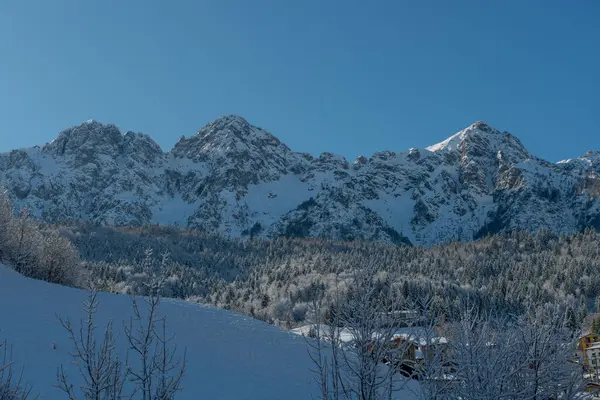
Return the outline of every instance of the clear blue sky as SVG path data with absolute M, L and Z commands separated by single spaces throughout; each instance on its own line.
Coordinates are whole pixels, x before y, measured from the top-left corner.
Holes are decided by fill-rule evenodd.
M 63 129 L 90 119 L 117 124 L 121 129 L 148 133 L 165 149 L 170 149 L 181 135 L 190 136 L 206 123 L 224 114 L 240 114 L 254 124 L 269 130 L 295 150 L 316 154 L 326 150 L 351 158 L 385 149 L 399 151 L 433 144 L 477 120 L 484 120 L 497 128 L 515 133 L 533 153 L 553 161 L 579 155 L 589 149 L 600 149 L 600 0 L 408 1 L 296 0 L 100 0 L 1 0 L 0 9 L 0 151 L 49 142 Z

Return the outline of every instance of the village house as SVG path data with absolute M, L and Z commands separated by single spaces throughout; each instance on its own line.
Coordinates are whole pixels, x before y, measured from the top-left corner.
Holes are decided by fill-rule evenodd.
M 591 371 L 595 371 L 600 369 L 600 335 L 589 333 L 581 336 L 578 345 L 578 349 L 581 354 L 583 360 L 583 364 L 586 370 Z

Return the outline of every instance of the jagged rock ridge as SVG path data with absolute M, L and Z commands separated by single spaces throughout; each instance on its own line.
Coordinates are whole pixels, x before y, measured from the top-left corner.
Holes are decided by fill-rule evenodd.
M 237 116 L 225 116 L 208 124 L 192 137 L 182 139 L 166 154 L 149 136 L 131 132 L 122 134 L 116 126 L 89 121 L 61 132 L 56 139 L 46 145 L 0 154 L 0 179 L 19 207 L 29 207 L 35 215 L 53 222 L 82 219 L 109 225 L 174 224 L 187 227 L 221 232 L 231 236 L 314 236 L 348 240 L 363 239 L 395 243 L 430 245 L 451 240 L 472 240 L 486 234 L 517 230 L 535 231 L 543 227 L 563 234 L 589 227 L 600 228 L 600 152 L 589 152 L 578 158 L 553 164 L 531 155 L 516 137 L 479 121 L 438 144 L 405 152 L 384 151 L 349 162 L 344 157 L 324 152 L 318 157 L 294 152 L 272 135 Z

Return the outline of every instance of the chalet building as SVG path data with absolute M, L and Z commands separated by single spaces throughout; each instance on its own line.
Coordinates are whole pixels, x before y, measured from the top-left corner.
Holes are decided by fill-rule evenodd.
M 600 335 L 588 333 L 580 337 L 578 345 L 578 349 L 581 353 L 583 360 L 583 364 L 586 370 L 600 370 Z

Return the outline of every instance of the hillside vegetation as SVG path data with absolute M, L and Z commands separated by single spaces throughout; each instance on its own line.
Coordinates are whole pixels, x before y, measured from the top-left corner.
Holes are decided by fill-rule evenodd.
M 111 292 L 144 294 L 145 282 L 159 276 L 165 278 L 162 296 L 208 303 L 288 327 L 298 326 L 310 321 L 310 304 L 316 296 L 331 300 L 334 287 L 339 293 L 351 272 L 369 267 L 381 285 L 392 284 L 408 299 L 427 293 L 433 295 L 435 309 L 450 318 L 458 313 L 462 299 L 471 299 L 485 307 L 518 314 L 528 305 L 561 302 L 578 316 L 572 320 L 581 322 L 587 313 L 598 310 L 600 290 L 600 234 L 592 230 L 569 236 L 560 236 L 541 230 L 535 235 L 524 233 L 487 237 L 477 242 L 452 244 L 430 248 L 362 242 L 343 242 L 320 239 L 232 239 L 217 235 L 168 227 L 107 228 L 81 223 L 64 226 L 50 226 L 29 218 L 25 209 L 15 216 L 7 196 L 2 195 L 0 201 L 0 244 L 0 256 L 25 276 L 77 287 L 92 287 Z
M 456 243 L 427 249 L 419 247 L 386 245 L 363 242 L 338 242 L 316 239 L 236 240 L 199 232 L 152 226 L 140 228 L 101 228 L 88 225 L 77 225 L 61 229 L 78 250 L 86 270 L 104 290 L 119 292 L 138 291 L 142 282 L 157 274 L 168 276 L 163 295 L 212 304 L 290 327 L 301 325 L 310 320 L 310 305 L 315 296 L 332 297 L 334 288 L 339 289 L 351 272 L 369 266 L 382 285 L 387 283 L 399 287 L 406 298 L 414 298 L 428 292 L 433 296 L 435 308 L 449 318 L 458 313 L 462 300 L 469 298 L 488 308 L 518 314 L 528 305 L 561 302 L 575 313 L 579 322 L 590 312 L 596 310 L 600 291 L 600 235 L 592 230 L 570 236 L 558 236 L 542 230 L 535 235 L 520 233 L 502 236 L 491 236 L 474 243 Z

